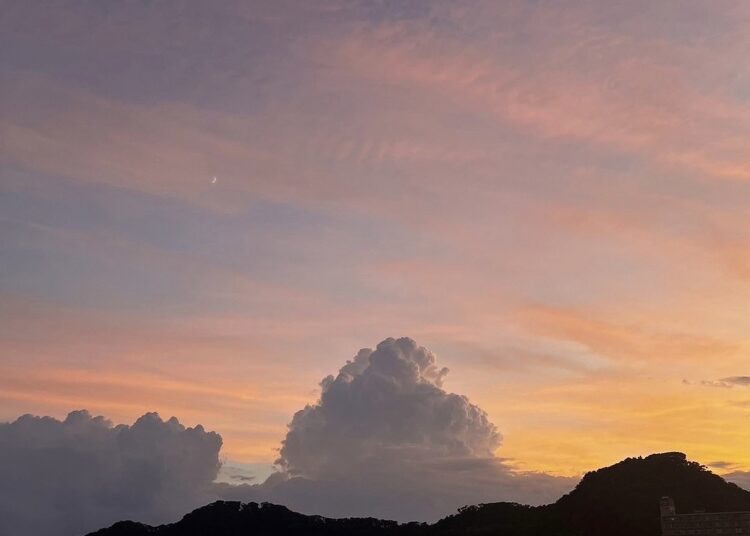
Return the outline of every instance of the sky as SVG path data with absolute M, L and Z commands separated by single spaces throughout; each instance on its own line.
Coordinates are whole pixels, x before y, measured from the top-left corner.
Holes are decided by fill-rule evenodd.
M 389 337 L 409 337 L 451 372 L 442 379 L 418 375 L 414 383 L 465 396 L 497 430 L 497 438 L 470 455 L 502 460 L 502 471 L 570 478 L 630 456 L 675 450 L 746 483 L 750 469 L 750 122 L 750 6 L 746 1 L 413 1 L 41 2 L 4 0 L 0 29 L 0 420 L 10 423 L 25 414 L 53 417 L 60 424 L 75 409 L 128 426 L 149 412 L 221 434 L 222 479 L 232 481 L 231 469 L 261 482 L 284 450 L 294 415 L 308 405 L 324 407 L 325 378 Z M 399 357 L 416 368 L 409 349 Z

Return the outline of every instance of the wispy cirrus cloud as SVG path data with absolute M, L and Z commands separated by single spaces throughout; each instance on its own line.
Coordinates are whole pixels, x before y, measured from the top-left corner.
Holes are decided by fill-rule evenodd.
M 700 384 L 708 387 L 713 387 L 730 389 L 734 387 L 750 387 L 750 376 L 734 376 L 713 380 L 702 380 Z
M 458 33 L 408 20 L 358 28 L 346 39 L 323 44 L 320 51 L 321 62 L 330 62 L 361 77 L 385 81 L 405 91 L 476 114 L 490 116 L 507 125 L 519 127 L 550 141 L 571 138 L 606 148 L 642 156 L 661 166 L 676 166 L 720 179 L 747 179 L 746 145 L 747 113 L 741 100 L 698 89 L 692 84 L 690 50 L 665 41 L 627 35 L 604 20 L 587 27 L 574 14 L 590 15 L 574 8 L 563 15 L 558 8 L 522 10 L 516 22 L 542 34 L 554 26 L 530 57 L 514 47 L 512 30 L 501 25 L 492 36 L 478 35 L 479 43 L 468 44 Z M 728 128 L 739 131 L 731 138 L 714 136 Z M 573 71 L 566 67 L 574 57 L 581 67 Z M 491 12 L 501 20 L 508 9 Z M 504 52 L 500 56 L 486 52 L 493 49 Z M 699 56 L 701 61 L 711 61 L 705 56 Z M 736 29 L 734 22 L 723 21 Z

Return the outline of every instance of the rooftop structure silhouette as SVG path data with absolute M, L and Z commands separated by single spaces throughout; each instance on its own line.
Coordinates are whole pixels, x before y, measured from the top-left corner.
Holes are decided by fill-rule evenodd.
M 673 499 L 666 496 L 660 500 L 662 536 L 683 536 L 750 535 L 750 511 L 742 512 L 714 512 L 708 513 L 704 512 L 684 513 L 678 514 Z

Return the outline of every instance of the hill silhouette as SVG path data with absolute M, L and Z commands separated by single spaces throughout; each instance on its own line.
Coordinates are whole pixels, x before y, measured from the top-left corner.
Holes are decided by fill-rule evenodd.
M 435 524 L 433 534 L 470 534 L 527 535 L 623 536 L 636 534 L 640 536 L 658 536 L 660 532 L 659 498 L 666 495 L 674 499 L 678 513 L 736 511 L 750 511 L 750 492 L 724 480 L 698 463 L 687 460 L 683 453 L 656 454 L 642 458 L 629 458 L 611 466 L 587 473 L 574 490 L 553 504 L 536 508 L 505 503 L 496 503 L 467 507 Z
M 234 501 L 218 501 L 193 511 L 185 516 L 177 523 L 154 527 L 130 521 L 119 522 L 107 529 L 103 529 L 91 534 L 98 536 L 137 536 L 148 535 L 169 536 L 226 535 L 251 534 L 261 536 L 296 534 L 314 536 L 323 535 L 340 536 L 349 535 L 366 536 L 392 534 L 407 534 L 409 530 L 421 527 L 418 523 L 400 525 L 394 521 L 366 518 L 331 519 L 320 516 L 309 516 L 294 512 L 283 506 L 267 503 L 242 503 Z
M 511 503 L 494 503 L 463 507 L 457 513 L 430 525 L 422 523 L 399 524 L 393 521 L 365 518 L 334 519 L 300 514 L 278 505 L 219 501 L 193 511 L 175 523 L 153 527 L 129 521 L 120 522 L 94 533 L 89 536 L 195 536 L 199 535 L 226 536 L 240 534 L 270 536 L 286 534 L 305 535 L 350 535 L 447 536 L 451 535 L 546 536 L 658 536 L 660 532 L 659 498 L 666 495 L 673 497 L 679 513 L 735 511 L 750 511 L 750 492 L 725 481 L 700 464 L 688 460 L 684 454 L 674 452 L 627 459 L 612 466 L 587 473 L 573 491 L 548 506 L 533 507 Z

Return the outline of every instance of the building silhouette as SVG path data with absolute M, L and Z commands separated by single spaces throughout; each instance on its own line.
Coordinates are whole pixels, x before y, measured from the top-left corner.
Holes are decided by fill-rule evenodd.
M 702 512 L 687 514 L 677 514 L 674 502 L 671 497 L 662 497 L 660 503 L 662 536 L 681 536 L 750 535 L 750 512 L 732 512 L 706 513 Z

